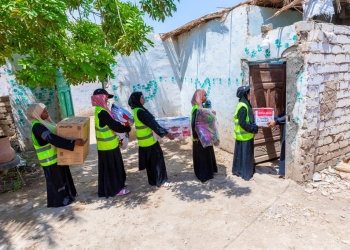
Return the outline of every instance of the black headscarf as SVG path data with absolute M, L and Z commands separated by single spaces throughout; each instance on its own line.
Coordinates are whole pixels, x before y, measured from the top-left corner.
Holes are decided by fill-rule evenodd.
M 248 93 L 250 93 L 250 86 L 242 86 L 237 89 L 237 91 L 236 95 L 239 99 L 239 102 L 241 102 L 245 103 L 248 107 L 248 116 L 249 114 L 250 121 L 255 121 L 254 118 L 254 117 L 251 104 L 247 97 Z
M 141 108 L 142 109 L 146 112 L 153 118 L 155 117 L 140 103 L 140 99 L 143 94 L 142 92 L 133 92 L 130 96 L 128 101 L 128 105 L 129 105 L 131 109 L 137 108 Z

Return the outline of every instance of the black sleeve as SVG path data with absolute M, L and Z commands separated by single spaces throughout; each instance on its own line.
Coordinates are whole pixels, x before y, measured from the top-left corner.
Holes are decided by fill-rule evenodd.
M 286 117 L 285 113 L 280 114 L 278 117 L 274 117 L 276 118 L 274 119 L 277 125 L 284 125 L 286 121 Z
M 149 115 L 146 111 L 139 109 L 137 112 L 137 116 L 140 121 L 155 132 L 155 133 L 161 137 L 163 137 L 168 134 L 167 130 L 162 127 L 156 122 L 154 118 Z
M 191 126 L 192 130 L 192 136 L 194 139 L 198 139 L 198 135 L 195 129 L 195 122 L 197 110 L 195 110 L 192 114 Z
M 34 135 L 40 146 L 43 146 L 49 143 L 55 146 L 55 147 L 64 149 L 72 151 L 74 150 L 75 142 L 75 140 L 68 140 L 59 136 L 54 134 L 43 125 L 41 124 L 35 124 L 32 130 Z
M 241 107 L 238 112 L 238 116 L 239 122 L 240 127 L 244 129 L 246 131 L 250 133 L 258 134 L 258 127 L 255 123 L 247 122 L 246 121 L 247 112 L 246 108 L 242 107 Z
M 116 132 L 121 133 L 126 132 L 130 132 L 131 130 L 132 129 L 128 126 L 124 126 L 120 123 L 113 119 L 107 111 L 103 110 L 98 114 L 98 115 L 100 122 L 100 127 L 103 127 L 107 125 L 109 128 Z

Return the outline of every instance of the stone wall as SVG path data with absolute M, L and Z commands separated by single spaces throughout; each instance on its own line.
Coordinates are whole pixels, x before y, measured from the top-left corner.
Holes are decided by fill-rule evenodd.
M 311 178 L 313 173 L 329 166 L 334 167 L 346 154 L 350 152 L 349 140 L 350 136 L 350 93 L 349 89 L 350 77 L 350 27 L 330 24 L 321 24 L 313 22 L 300 22 L 295 25 L 298 38 L 298 45 L 299 49 L 304 56 L 304 71 L 300 76 L 300 80 L 298 86 L 297 101 L 294 108 L 292 119 L 300 125 L 298 132 L 292 143 L 293 156 L 295 160 L 293 170 L 293 179 L 299 181 L 303 181 Z
M 0 136 L 6 135 L 7 136 L 12 137 L 16 135 L 16 131 L 12 113 L 12 109 L 10 103 L 9 96 L 4 96 L 0 97 Z

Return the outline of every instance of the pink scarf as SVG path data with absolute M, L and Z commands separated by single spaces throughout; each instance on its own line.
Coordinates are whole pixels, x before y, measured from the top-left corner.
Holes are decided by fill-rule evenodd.
M 107 112 L 111 115 L 109 116 L 113 117 L 111 111 L 107 105 L 106 101 L 105 101 L 107 97 L 103 94 L 98 94 L 100 95 L 95 95 L 91 96 L 91 100 L 92 106 L 99 106 L 107 110 Z
M 203 98 L 206 94 L 206 91 L 202 89 L 198 89 L 194 92 L 191 102 L 192 106 L 193 106 L 197 104 L 199 108 L 203 108 Z

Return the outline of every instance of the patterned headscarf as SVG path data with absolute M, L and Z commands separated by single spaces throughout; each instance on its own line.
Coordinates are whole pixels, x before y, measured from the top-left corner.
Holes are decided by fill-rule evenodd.
M 198 89 L 194 92 L 191 102 L 192 106 L 197 105 L 198 105 L 199 108 L 203 108 L 203 98 L 206 94 L 206 91 L 202 89 Z
M 40 103 L 36 103 L 32 104 L 27 108 L 26 115 L 29 121 L 32 123 L 36 120 L 38 120 L 48 129 L 52 132 L 52 133 L 57 134 L 56 124 L 50 117 L 50 116 L 45 120 L 42 119 L 41 116 L 43 112 L 46 107 L 44 104 Z

